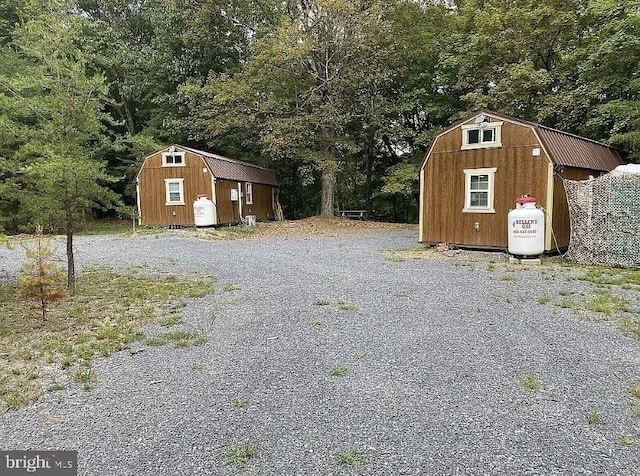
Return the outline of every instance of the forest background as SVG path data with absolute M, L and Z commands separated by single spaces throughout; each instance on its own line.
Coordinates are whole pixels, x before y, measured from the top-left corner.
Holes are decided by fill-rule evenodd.
M 174 142 L 274 168 L 281 182 L 281 201 L 286 218 L 333 214 L 335 207 L 365 209 L 380 218 L 398 221 L 416 221 L 419 166 L 432 139 L 443 128 L 474 110 L 486 108 L 601 141 L 625 151 L 631 161 L 640 162 L 640 0 L 147 0 L 0 0 L 0 232 L 32 231 L 37 224 L 54 231 L 79 214 L 134 216 L 135 177 L 144 156 Z

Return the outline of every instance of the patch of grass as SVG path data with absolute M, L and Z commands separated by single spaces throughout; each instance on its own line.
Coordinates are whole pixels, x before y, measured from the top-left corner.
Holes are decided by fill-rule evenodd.
M 602 423 L 601 412 L 596 408 L 587 413 L 586 418 L 588 423 L 593 425 L 594 424 L 600 424 Z
M 365 463 L 367 458 L 367 453 L 364 451 L 357 448 L 353 448 L 351 450 L 343 452 L 339 452 L 336 456 L 336 463 L 341 466 L 352 466 L 356 467 L 361 465 Z
M 562 289 L 558 291 L 558 293 L 559 295 L 564 297 L 569 296 L 575 294 L 575 291 L 568 290 L 564 289 Z
M 539 296 L 537 299 L 538 304 L 542 305 L 546 304 L 550 302 L 550 298 L 549 296 L 545 294 L 546 295 Z
M 232 283 L 227 283 L 229 284 L 225 284 L 223 288 L 223 291 L 229 293 L 229 292 L 233 292 L 241 289 L 240 286 L 237 285 Z
M 590 267 L 586 272 L 586 273 L 576 278 L 577 279 L 585 281 L 598 285 L 615 285 L 622 286 L 628 289 L 640 289 L 640 273 L 631 269 L 625 269 L 602 267 Z
M 407 261 L 404 257 L 394 253 L 394 254 L 387 255 L 385 258 L 385 261 L 391 263 L 399 263 Z
M 575 301 L 571 300 L 562 300 L 554 304 L 560 308 L 569 309 L 577 309 L 578 307 L 577 303 Z
M 76 290 L 70 299 L 50 304 L 46 322 L 41 319 L 15 297 L 15 283 L 0 284 L 0 345 L 3 355 L 0 366 L 0 411 L 18 408 L 38 398 L 48 388 L 50 372 L 42 372 L 43 367 L 59 369 L 59 373 L 77 368 L 78 363 L 84 362 L 90 364 L 95 355 L 107 356 L 125 348 L 132 342 L 142 338 L 139 330 L 146 325 L 159 321 L 171 302 L 182 296 L 201 297 L 213 291 L 215 281 L 209 278 L 153 276 L 143 273 L 130 272 L 122 274 L 104 266 L 84 267 L 77 277 Z M 86 381 L 85 372 L 81 368 L 82 379 Z
M 349 370 L 346 366 L 341 365 L 337 365 L 333 367 L 330 370 L 329 374 L 332 376 L 346 376 Z
M 362 310 L 359 306 L 352 304 L 342 300 L 341 300 L 339 301 L 338 301 L 336 306 L 338 310 L 345 311 L 351 311 L 356 312 Z
M 491 272 L 495 271 L 496 268 L 495 263 L 489 262 L 488 262 L 485 267 L 486 271 Z
M 638 440 L 631 436 L 626 434 L 620 434 L 617 439 L 617 443 L 622 446 L 632 446 L 637 444 Z
M 234 465 L 238 467 L 244 467 L 252 459 L 256 456 L 259 450 L 259 445 L 249 443 L 239 446 L 227 446 L 226 453 L 230 464 Z
M 501 275 L 499 279 L 502 281 L 510 281 L 512 282 L 517 281 L 520 279 L 519 278 L 516 274 L 512 273 L 509 273 Z
M 400 291 L 393 294 L 398 298 L 408 298 L 409 296 L 408 292 Z
M 585 301 L 585 308 L 592 311 L 602 313 L 610 317 L 615 312 L 628 312 L 632 311 L 630 303 L 624 299 L 614 295 L 610 290 L 605 290 L 607 291 L 601 292 L 599 296 L 591 300 Z
M 82 385 L 83 390 L 87 391 L 91 391 L 95 386 L 97 382 L 97 377 L 94 370 L 90 367 L 83 367 L 75 373 L 74 377 L 76 381 Z
M 180 314 L 172 312 L 163 316 L 159 319 L 159 324 L 164 327 L 170 327 L 179 324 L 183 323 L 182 317 Z
M 315 320 L 311 321 L 311 326 L 314 327 L 320 327 L 324 325 L 324 322 L 320 320 Z
M 198 238 L 208 240 L 230 240 L 241 239 L 250 237 L 255 233 L 255 229 L 251 229 L 244 226 L 239 225 L 237 226 L 227 226 L 215 228 L 203 229 L 188 229 L 184 230 L 185 234 Z
M 57 383 L 52 383 L 47 389 L 48 392 L 52 392 L 64 390 L 66 388 L 64 385 Z
M 172 342 L 176 348 L 182 348 L 204 344 L 206 340 L 202 335 L 194 331 L 189 332 L 187 331 L 175 331 L 161 334 L 146 338 L 144 342 L 150 346 L 159 346 L 166 345 Z
M 329 300 L 323 299 L 316 299 L 318 300 L 314 301 L 314 305 L 319 306 L 326 306 L 331 304 Z
M 541 388 L 542 384 L 541 380 L 535 376 L 527 375 L 520 378 L 519 381 L 520 385 L 525 389 L 537 391 Z
M 233 401 L 233 406 L 240 409 L 242 408 L 246 408 L 250 403 L 249 399 L 241 398 Z
M 237 299 L 235 298 L 225 298 L 222 300 L 222 304 L 225 305 L 233 305 L 237 304 Z

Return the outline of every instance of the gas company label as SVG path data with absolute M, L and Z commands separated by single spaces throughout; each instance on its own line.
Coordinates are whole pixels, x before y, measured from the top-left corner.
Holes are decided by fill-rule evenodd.
M 513 220 L 512 225 L 512 233 L 519 236 L 536 235 L 538 232 L 538 219 L 533 218 L 531 219 L 519 219 Z

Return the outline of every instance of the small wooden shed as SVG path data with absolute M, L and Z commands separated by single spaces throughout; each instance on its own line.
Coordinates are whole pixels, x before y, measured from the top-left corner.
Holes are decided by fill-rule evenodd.
M 193 226 L 195 222 L 193 202 L 200 196 L 207 196 L 214 204 L 214 224 L 236 224 L 247 216 L 254 215 L 258 222 L 273 219 L 277 216 L 279 207 L 278 198 L 278 184 L 274 172 L 265 168 L 219 155 L 179 145 L 172 145 L 145 158 L 137 176 L 137 203 L 141 224 L 168 226 Z
M 508 245 L 507 215 L 515 206 L 515 199 L 525 193 L 537 198 L 537 204 L 545 211 L 545 252 L 567 248 L 570 237 L 570 227 L 568 207 L 562 179 L 583 180 L 598 176 L 613 169 L 624 162 L 620 153 L 604 144 L 537 124 L 489 111 L 481 111 L 447 128 L 436 137 L 427 153 L 420 171 L 420 192 L 419 241 L 426 244 L 448 243 L 458 247 L 496 249 L 506 249 Z

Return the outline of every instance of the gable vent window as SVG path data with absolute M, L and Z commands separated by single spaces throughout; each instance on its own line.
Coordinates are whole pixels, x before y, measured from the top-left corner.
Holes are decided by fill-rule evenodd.
M 490 122 L 480 121 L 473 124 L 469 124 L 461 126 L 462 132 L 462 145 L 461 149 L 472 149 L 496 147 L 501 147 L 501 132 L 502 122 Z
M 185 161 L 184 152 L 167 152 L 162 154 L 162 167 L 166 167 L 185 166 Z

